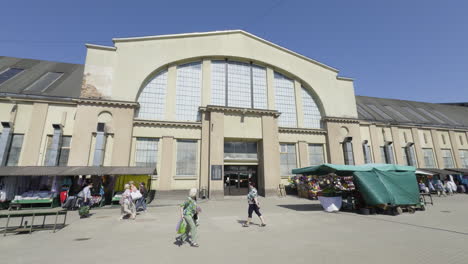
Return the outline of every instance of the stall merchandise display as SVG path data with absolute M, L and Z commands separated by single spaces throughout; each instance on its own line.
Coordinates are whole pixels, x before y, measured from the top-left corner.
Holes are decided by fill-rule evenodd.
M 296 189 L 299 197 L 311 199 L 316 199 L 320 196 L 332 197 L 336 196 L 340 196 L 342 192 L 346 192 L 353 191 L 355 188 L 352 176 L 338 176 L 334 174 L 329 174 L 327 175 L 322 175 L 298 176 L 294 176 L 289 179 L 290 187 Z

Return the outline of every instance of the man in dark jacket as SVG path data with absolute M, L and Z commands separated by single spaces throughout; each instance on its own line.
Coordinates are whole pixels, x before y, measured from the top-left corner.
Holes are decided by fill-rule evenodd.
M 142 197 L 136 201 L 137 212 L 138 211 L 146 211 L 147 207 L 146 200 L 148 193 L 147 188 L 146 190 L 145 183 L 143 182 L 141 182 L 139 186 L 139 190 L 142 195 Z

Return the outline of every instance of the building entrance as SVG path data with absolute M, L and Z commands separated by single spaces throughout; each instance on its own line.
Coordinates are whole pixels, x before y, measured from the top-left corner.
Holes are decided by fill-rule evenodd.
M 248 185 L 249 181 L 254 183 L 257 187 L 258 179 L 257 170 L 257 166 L 251 165 L 225 165 L 224 168 L 224 195 L 228 196 L 229 195 L 233 196 L 236 195 L 248 195 Z

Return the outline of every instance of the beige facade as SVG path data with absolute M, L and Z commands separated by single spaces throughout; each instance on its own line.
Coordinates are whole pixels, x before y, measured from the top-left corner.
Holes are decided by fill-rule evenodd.
M 434 165 L 439 168 L 445 167 L 443 150 L 450 150 L 455 168 L 464 167 L 459 151 L 468 150 L 468 129 L 438 126 L 403 125 L 359 119 L 352 80 L 338 76 L 337 70 L 242 31 L 217 32 L 122 39 L 114 39 L 114 47 L 88 45 L 80 98 L 60 99 L 0 98 L 0 121 L 14 123 L 14 134 L 25 134 L 18 166 L 43 165 L 47 148 L 47 138 L 53 134 L 52 124 L 60 124 L 63 128 L 63 135 L 72 137 L 68 166 L 93 166 L 98 123 L 104 123 L 106 139 L 104 166 L 137 166 L 145 146 L 138 143 L 142 138 L 150 141 L 155 151 L 155 156 L 150 155 L 159 175 L 153 176 L 152 187 L 160 191 L 183 190 L 193 187 L 207 190 L 211 198 L 223 197 L 226 193 L 226 177 L 216 178 L 212 171 L 219 165 L 226 172 L 233 166 L 253 168 L 260 193 L 264 195 L 275 195 L 280 183 L 286 183 L 289 175 L 282 172 L 290 168 L 310 166 L 315 161 L 345 164 L 345 141 L 352 141 L 352 156 L 355 164 L 365 164 L 364 144 L 368 144 L 372 163 L 385 163 L 382 149 L 391 144 L 395 164 L 408 164 L 404 147 L 414 146 L 416 167 L 427 167 L 429 150 L 433 151 Z M 239 89 L 252 89 L 258 76 L 253 71 L 257 69 L 264 82 L 265 108 L 214 105 L 218 82 L 236 82 L 226 73 L 226 79 L 216 79 L 215 63 L 232 63 L 233 72 L 250 69 L 251 87 L 239 85 Z M 163 96 L 163 100 L 154 107 L 158 118 L 143 118 L 141 114 L 145 89 L 154 89 L 151 96 Z M 198 102 L 195 113 L 199 118 L 192 120 L 180 120 L 180 103 L 192 98 Z M 256 148 L 256 153 L 232 152 L 243 155 L 230 159 L 225 146 L 231 142 L 244 144 L 253 143 Z M 293 99 L 293 106 L 289 107 L 294 125 L 284 127 L 279 120 L 287 115 L 280 104 L 287 104 L 286 97 Z M 196 71 L 186 73 L 196 85 L 181 79 L 183 67 L 195 63 Z M 316 106 L 320 126 L 310 127 L 310 108 Z M 199 91 L 194 95 L 181 95 L 180 91 L 192 85 Z M 290 85 L 291 94 L 283 94 L 280 85 Z M 251 92 L 253 106 L 256 94 Z M 226 90 L 226 103 L 231 94 Z M 194 164 L 184 164 L 184 158 Z

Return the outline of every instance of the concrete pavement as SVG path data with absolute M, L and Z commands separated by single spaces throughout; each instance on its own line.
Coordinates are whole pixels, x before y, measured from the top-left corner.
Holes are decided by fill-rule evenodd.
M 324 213 L 317 202 L 293 197 L 261 199 L 262 207 L 268 226 L 264 228 L 256 225 L 246 228 L 241 227 L 241 222 L 246 218 L 247 202 L 242 198 L 230 198 L 220 201 L 209 201 L 202 204 L 203 211 L 201 218 L 199 248 L 192 248 L 187 245 L 180 247 L 174 244 L 175 228 L 178 218 L 178 208 L 174 206 L 154 207 L 138 216 L 136 220 L 118 221 L 119 209 L 108 209 L 92 210 L 93 214 L 89 219 L 78 219 L 78 212 L 70 212 L 68 226 L 54 234 L 49 231 L 41 231 L 28 235 L 17 235 L 11 234 L 6 237 L 0 237 L 0 253 L 1 263 L 133 263 L 317 263 L 468 263 L 468 195 L 459 194 L 451 197 L 435 198 L 435 206 L 428 205 L 427 211 L 397 216 L 387 216 L 383 215 L 363 216 L 352 213 Z M 259 223 L 255 215 L 254 220 Z

